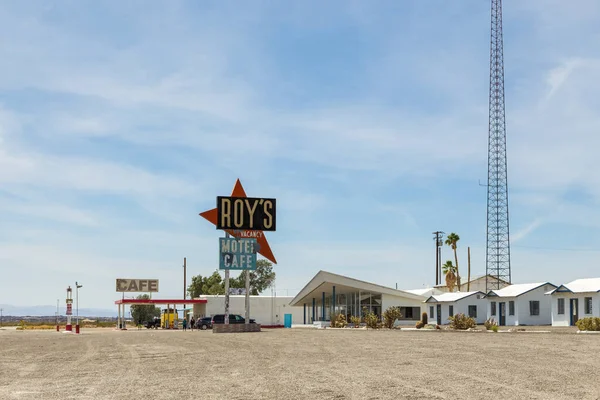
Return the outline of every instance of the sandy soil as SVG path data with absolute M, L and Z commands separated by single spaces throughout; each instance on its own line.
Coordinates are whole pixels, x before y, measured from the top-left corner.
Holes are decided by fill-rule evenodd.
M 53 332 L 0 330 L 0 399 L 126 399 L 138 398 L 253 399 L 536 399 L 600 399 L 600 335 L 579 335 L 565 329 L 550 333 L 423 332 L 395 331 L 277 329 L 245 334 L 214 334 L 210 331 L 197 332 L 134 330 L 120 332 L 109 329 L 87 329 L 79 336 Z

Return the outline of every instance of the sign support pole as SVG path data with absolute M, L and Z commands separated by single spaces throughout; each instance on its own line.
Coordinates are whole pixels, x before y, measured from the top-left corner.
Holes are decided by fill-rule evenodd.
M 229 324 L 229 300 L 230 300 L 229 296 L 230 276 L 230 271 L 228 267 L 226 270 L 225 268 L 225 311 L 224 324 L 227 325 Z M 230 233 L 226 233 L 226 238 L 230 237 Z
M 245 275 L 245 286 L 246 290 L 245 297 L 245 324 L 249 324 L 250 312 L 250 300 L 249 296 L 250 286 L 250 271 L 246 268 Z

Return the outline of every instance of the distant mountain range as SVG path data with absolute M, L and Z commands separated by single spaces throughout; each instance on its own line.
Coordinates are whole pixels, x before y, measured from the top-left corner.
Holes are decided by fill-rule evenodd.
M 3 309 L 2 314 L 6 316 L 54 316 L 56 312 L 56 306 L 43 305 L 37 306 L 16 306 L 5 304 L 0 304 L 0 308 Z M 117 310 L 88 308 L 79 308 L 79 317 L 117 317 Z M 59 309 L 59 313 L 63 316 L 65 312 L 64 303 Z M 76 312 L 75 307 L 73 307 L 73 313 L 75 316 Z

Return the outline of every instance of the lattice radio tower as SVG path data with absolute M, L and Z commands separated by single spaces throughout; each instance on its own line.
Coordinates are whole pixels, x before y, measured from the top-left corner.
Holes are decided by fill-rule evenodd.
M 504 69 L 502 19 L 502 0 L 491 0 L 491 30 L 490 63 L 489 118 L 488 159 L 487 207 L 486 290 L 500 289 L 500 282 L 496 279 L 490 279 L 490 275 L 510 283 L 511 278 L 509 229 L 506 137 L 505 114 Z

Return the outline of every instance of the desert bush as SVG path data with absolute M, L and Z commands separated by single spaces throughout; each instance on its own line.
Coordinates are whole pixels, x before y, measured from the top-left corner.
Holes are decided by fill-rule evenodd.
M 378 318 L 375 314 L 371 312 L 367 312 L 367 310 L 365 306 L 363 309 L 363 314 L 364 320 L 367 326 L 367 328 L 376 329 L 380 328 L 380 322 Z
M 580 331 L 600 331 L 600 318 L 596 317 L 588 317 L 581 319 L 576 322 L 576 325 Z
M 476 323 L 474 319 L 463 314 L 464 313 L 460 313 L 447 319 L 451 321 L 450 326 L 453 329 L 464 330 L 476 327 Z
M 338 313 L 335 319 L 335 327 L 338 328 L 343 328 L 347 326 L 346 316 L 345 315 L 340 313 L 339 315 Z
M 490 318 L 484 322 L 484 327 L 485 325 L 486 330 L 491 330 L 495 326 L 497 327 L 498 325 L 494 318 Z
M 420 329 L 424 327 L 425 326 L 422 321 L 417 321 L 415 326 L 416 326 L 417 329 Z
M 358 328 L 360 325 L 361 321 L 360 317 L 356 316 L 351 316 L 350 319 L 351 323 L 353 324 L 355 328 Z
M 421 322 L 424 324 L 422 325 L 427 325 L 428 323 L 428 316 L 426 312 L 423 312 L 422 315 Z
M 498 329 L 498 325 L 492 325 L 491 330 L 496 333 L 497 333 L 499 328 Z
M 335 326 L 337 315 L 338 314 L 332 314 L 330 317 L 330 327 L 334 328 Z
M 400 310 L 400 307 L 395 306 L 391 306 L 385 310 L 383 314 L 384 322 L 384 326 L 389 329 L 393 329 L 395 321 L 401 318 L 402 314 Z

